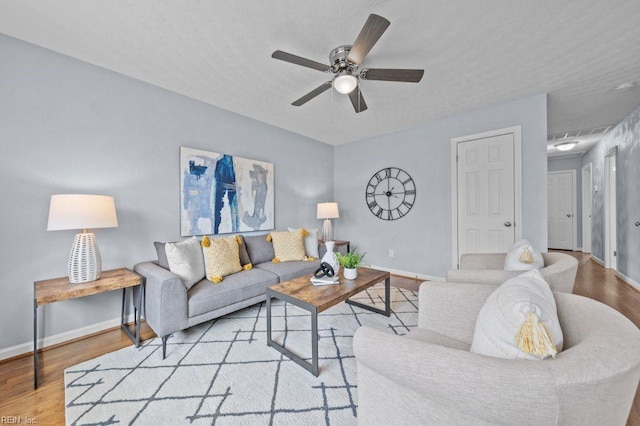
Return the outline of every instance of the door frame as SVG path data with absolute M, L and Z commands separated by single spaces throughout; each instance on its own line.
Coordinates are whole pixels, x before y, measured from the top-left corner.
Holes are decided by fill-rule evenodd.
M 571 173 L 572 185 L 572 237 L 571 241 L 572 251 L 577 251 L 577 191 L 576 178 L 577 178 L 575 169 L 566 170 L 548 171 L 546 176 L 553 174 L 567 173 Z
M 514 223 L 515 240 L 519 241 L 522 237 L 522 130 L 520 125 L 511 127 L 475 134 L 454 138 L 451 139 L 451 180 L 452 184 L 451 189 L 452 215 L 452 268 L 458 268 L 458 200 L 458 183 L 457 176 L 458 172 L 457 161 L 457 150 L 458 144 L 475 140 L 510 134 L 513 134 L 514 146 Z
M 590 162 L 582 167 L 582 175 L 581 179 L 582 189 L 582 249 L 583 253 L 591 253 L 592 247 L 592 232 L 593 190 L 592 163 Z
M 614 147 L 605 153 L 604 162 L 604 217 L 605 232 L 604 239 L 604 258 L 605 268 L 617 270 L 617 257 L 613 256 L 611 245 L 611 241 L 615 241 L 617 250 L 617 147 Z M 611 184 L 610 167 L 612 160 L 616 172 L 615 181 L 616 184 L 611 192 Z M 613 205 L 615 213 L 612 218 L 611 209 Z

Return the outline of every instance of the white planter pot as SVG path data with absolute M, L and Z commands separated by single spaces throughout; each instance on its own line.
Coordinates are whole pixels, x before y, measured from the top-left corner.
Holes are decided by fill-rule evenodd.
M 345 279 L 348 280 L 355 280 L 357 277 L 357 268 L 344 268 L 344 270 L 343 274 Z

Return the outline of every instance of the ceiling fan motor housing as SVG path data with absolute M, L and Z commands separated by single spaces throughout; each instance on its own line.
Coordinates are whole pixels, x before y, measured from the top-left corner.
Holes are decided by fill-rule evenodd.
M 358 65 L 355 64 L 349 61 L 347 61 L 347 57 L 351 51 L 352 45 L 344 45 L 336 48 L 331 51 L 329 56 L 332 72 L 336 73 L 340 71 L 345 70 L 352 74 L 357 70 Z

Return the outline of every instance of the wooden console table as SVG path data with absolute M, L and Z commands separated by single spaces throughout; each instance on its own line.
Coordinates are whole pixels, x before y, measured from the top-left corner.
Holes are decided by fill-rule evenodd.
M 121 317 L 121 328 L 138 348 L 140 344 L 140 327 L 143 287 L 143 280 L 141 276 L 125 268 L 102 271 L 100 278 L 94 281 L 76 284 L 70 283 L 68 277 L 64 277 L 34 282 L 34 349 L 33 353 L 34 361 L 34 389 L 38 389 L 38 354 L 37 341 L 38 337 L 37 328 L 37 312 L 38 306 L 60 301 L 92 295 L 120 289 L 123 289 Z M 134 304 L 134 322 L 135 334 L 131 332 L 125 321 L 125 303 L 126 289 L 139 286 L 137 301 Z

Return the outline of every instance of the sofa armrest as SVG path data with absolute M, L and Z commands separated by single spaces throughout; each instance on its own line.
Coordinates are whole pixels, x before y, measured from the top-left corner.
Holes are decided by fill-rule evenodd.
M 157 335 L 162 337 L 186 328 L 188 324 L 188 308 L 187 291 L 182 280 L 176 275 L 153 262 L 144 262 L 134 265 L 134 271 L 144 277 L 145 281 L 145 320 Z
M 479 270 L 487 270 L 485 269 L 493 270 L 497 269 L 503 271 L 506 257 L 506 253 L 468 253 L 462 255 L 460 258 L 460 269 Z
M 519 275 L 525 271 L 486 270 L 478 270 L 452 269 L 447 272 L 445 280 L 448 282 L 463 283 L 473 283 L 482 284 L 499 285 L 506 281 Z
M 493 358 L 411 339 L 364 326 L 358 329 L 354 337 L 354 353 L 357 360 L 359 395 L 374 396 L 375 401 L 359 401 L 363 411 L 367 406 L 384 413 L 389 418 L 394 418 L 395 400 L 405 398 L 403 392 L 390 392 L 379 377 L 389 380 L 421 399 L 432 402 L 425 405 L 431 409 L 442 406 L 445 412 L 461 413 L 469 417 L 497 424 L 524 422 L 528 424 L 554 424 L 558 403 L 556 391 L 552 376 L 545 370 L 544 361 L 540 363 Z M 408 422 L 428 423 L 427 419 L 412 419 Z M 407 413 L 397 413 L 398 417 L 406 420 Z M 368 386 L 361 390 L 360 386 Z
M 480 284 L 429 282 L 423 282 L 419 290 L 419 315 L 418 326 L 453 338 L 466 343 L 471 344 L 478 314 L 490 294 L 494 291 L 496 287 Z

